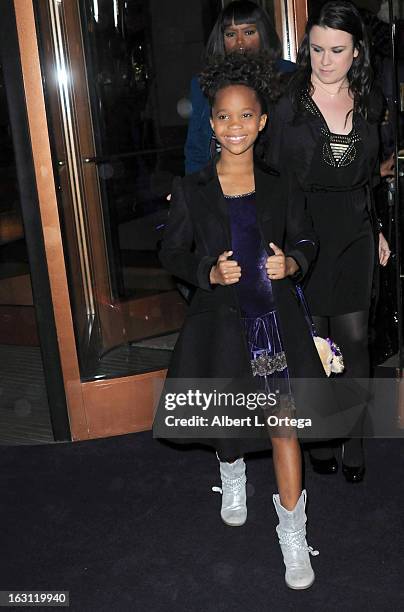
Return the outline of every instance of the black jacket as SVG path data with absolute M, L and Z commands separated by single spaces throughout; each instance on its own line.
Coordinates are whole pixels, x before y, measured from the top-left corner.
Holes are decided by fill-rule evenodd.
M 236 389 L 257 389 L 251 370 L 250 357 L 245 339 L 235 285 L 225 286 L 209 284 L 210 269 L 224 250 L 231 250 L 231 235 L 227 207 L 216 172 L 216 165 L 213 160 L 203 171 L 175 179 L 172 192 L 169 218 L 164 234 L 160 256 L 163 265 L 169 272 L 197 287 L 173 353 L 162 397 L 175 388 L 186 392 L 187 379 L 232 379 Z M 326 377 L 314 343 L 304 309 L 296 292 L 294 279 L 288 278 L 271 281 L 296 409 L 296 416 L 316 415 L 318 424 L 316 437 L 333 437 L 333 431 L 342 430 L 333 423 L 338 407 L 332 386 Z M 295 186 L 291 177 L 255 167 L 255 183 L 258 226 L 269 256 L 273 253 L 268 244 L 274 242 L 299 263 L 301 277 L 307 272 L 316 254 L 317 246 L 311 223 L 305 211 L 305 198 L 303 192 Z M 243 452 L 261 449 L 263 440 L 256 444 L 239 439 L 237 445 L 228 445 L 228 440 L 202 440 L 211 444 L 224 456 L 238 456 Z M 161 400 L 156 420 L 161 423 L 165 413 Z M 264 445 L 268 446 L 268 433 Z
M 198 288 L 193 298 L 170 365 L 168 376 L 179 377 L 238 377 L 250 374 L 250 361 L 241 326 L 240 313 L 235 286 L 211 286 L 209 280 L 210 269 L 222 252 L 231 249 L 231 238 L 227 207 L 217 175 L 215 162 L 211 162 L 204 170 L 174 181 L 168 222 L 164 234 L 160 256 L 163 266 L 174 275 L 192 284 Z M 274 242 L 299 263 L 301 277 L 306 273 L 316 254 L 316 239 L 305 211 L 304 194 L 298 189 L 293 194 L 294 186 L 287 177 L 255 167 L 255 181 L 257 204 L 257 219 L 261 235 L 269 255 L 273 254 L 268 243 Z M 274 297 L 278 312 L 290 376 L 323 376 L 323 371 L 292 279 L 272 280 Z

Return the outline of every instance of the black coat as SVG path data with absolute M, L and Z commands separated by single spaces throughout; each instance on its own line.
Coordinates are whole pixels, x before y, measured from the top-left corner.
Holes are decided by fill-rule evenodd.
M 250 359 L 243 331 L 239 306 L 235 286 L 210 285 L 209 276 L 211 268 L 221 253 L 231 249 L 231 235 L 227 207 L 216 172 L 216 164 L 213 160 L 203 171 L 174 180 L 168 222 L 165 229 L 160 255 L 163 266 L 174 275 L 197 287 L 173 354 L 167 378 L 213 378 L 252 379 Z M 274 254 L 268 243 L 275 243 L 296 260 L 300 268 L 296 280 L 300 280 L 308 270 L 317 252 L 316 238 L 305 210 L 304 194 L 291 183 L 288 178 L 273 171 L 264 171 L 256 166 L 254 170 L 258 226 L 269 256 Z M 325 374 L 311 335 L 305 314 L 296 293 L 294 279 L 272 280 L 273 291 L 290 378 L 324 378 Z

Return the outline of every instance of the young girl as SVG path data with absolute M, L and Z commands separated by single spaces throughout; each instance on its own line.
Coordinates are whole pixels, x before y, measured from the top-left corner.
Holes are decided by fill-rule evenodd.
M 204 170 L 175 181 L 168 220 L 160 254 L 163 264 L 172 274 L 198 287 L 174 351 L 167 378 L 218 378 L 245 379 L 255 374 L 271 388 L 271 377 L 276 375 L 283 380 L 295 377 L 324 377 L 324 371 L 316 350 L 292 280 L 303 278 L 316 254 L 315 238 L 304 210 L 304 199 L 290 196 L 293 185 L 288 178 L 264 170 L 254 163 L 254 145 L 267 120 L 267 104 L 277 97 L 277 82 L 274 70 L 266 58 L 233 54 L 213 60 L 201 75 L 201 86 L 211 105 L 211 125 L 221 146 L 220 158 L 211 161 Z M 272 497 L 279 519 L 277 530 L 286 568 L 285 580 L 292 589 L 306 589 L 315 581 L 308 554 L 313 552 L 306 542 L 306 492 L 302 490 L 301 450 L 297 438 L 293 432 L 289 435 L 271 435 L 275 472 L 279 493 Z M 219 456 L 223 495 L 221 515 L 225 523 L 234 526 L 246 521 L 245 465 L 242 455 L 248 447 L 243 439 L 218 439 L 213 442 Z

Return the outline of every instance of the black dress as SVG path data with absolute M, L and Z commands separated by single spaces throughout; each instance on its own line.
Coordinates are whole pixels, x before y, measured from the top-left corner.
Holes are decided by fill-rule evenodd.
M 268 161 L 282 172 L 289 172 L 298 185 L 305 192 L 307 208 L 320 244 L 317 259 L 305 280 L 304 291 L 312 316 L 333 316 L 370 309 L 376 269 L 376 244 L 377 222 L 370 195 L 370 190 L 378 155 L 378 132 L 376 123 L 371 124 L 358 114 L 353 114 L 353 127 L 349 135 L 340 135 L 331 133 L 323 116 L 308 92 L 302 92 L 300 100 L 301 112 L 296 114 L 288 97 L 283 98 L 272 116 L 271 132 L 272 132 Z
M 364 144 L 356 129 L 354 116 L 352 129 L 349 135 L 337 135 L 331 133 L 320 111 L 308 93 L 304 99 L 307 110 L 320 118 L 322 123 L 321 133 L 303 189 L 307 196 L 307 204 L 320 245 L 318 258 L 304 287 L 307 300 L 312 314 L 322 316 L 332 316 L 370 309 L 375 247 L 368 206 L 368 188 L 369 174 L 364 153 Z

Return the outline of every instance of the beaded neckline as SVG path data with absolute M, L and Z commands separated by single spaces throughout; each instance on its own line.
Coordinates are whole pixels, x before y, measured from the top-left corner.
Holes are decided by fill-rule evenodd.
M 246 197 L 251 196 L 255 194 L 255 190 L 253 190 L 251 191 L 246 193 L 234 195 L 230 195 L 224 194 L 224 197 L 227 199 L 237 199 Z
M 308 91 L 303 91 L 301 99 L 304 107 L 311 113 L 320 119 L 322 123 L 321 132 L 324 138 L 322 150 L 322 154 L 324 162 L 332 167 L 339 168 L 348 166 L 355 160 L 357 153 L 356 144 L 361 140 L 355 128 L 354 120 L 351 131 L 347 134 L 338 134 L 331 132 L 325 119 L 320 110 L 310 95 Z

